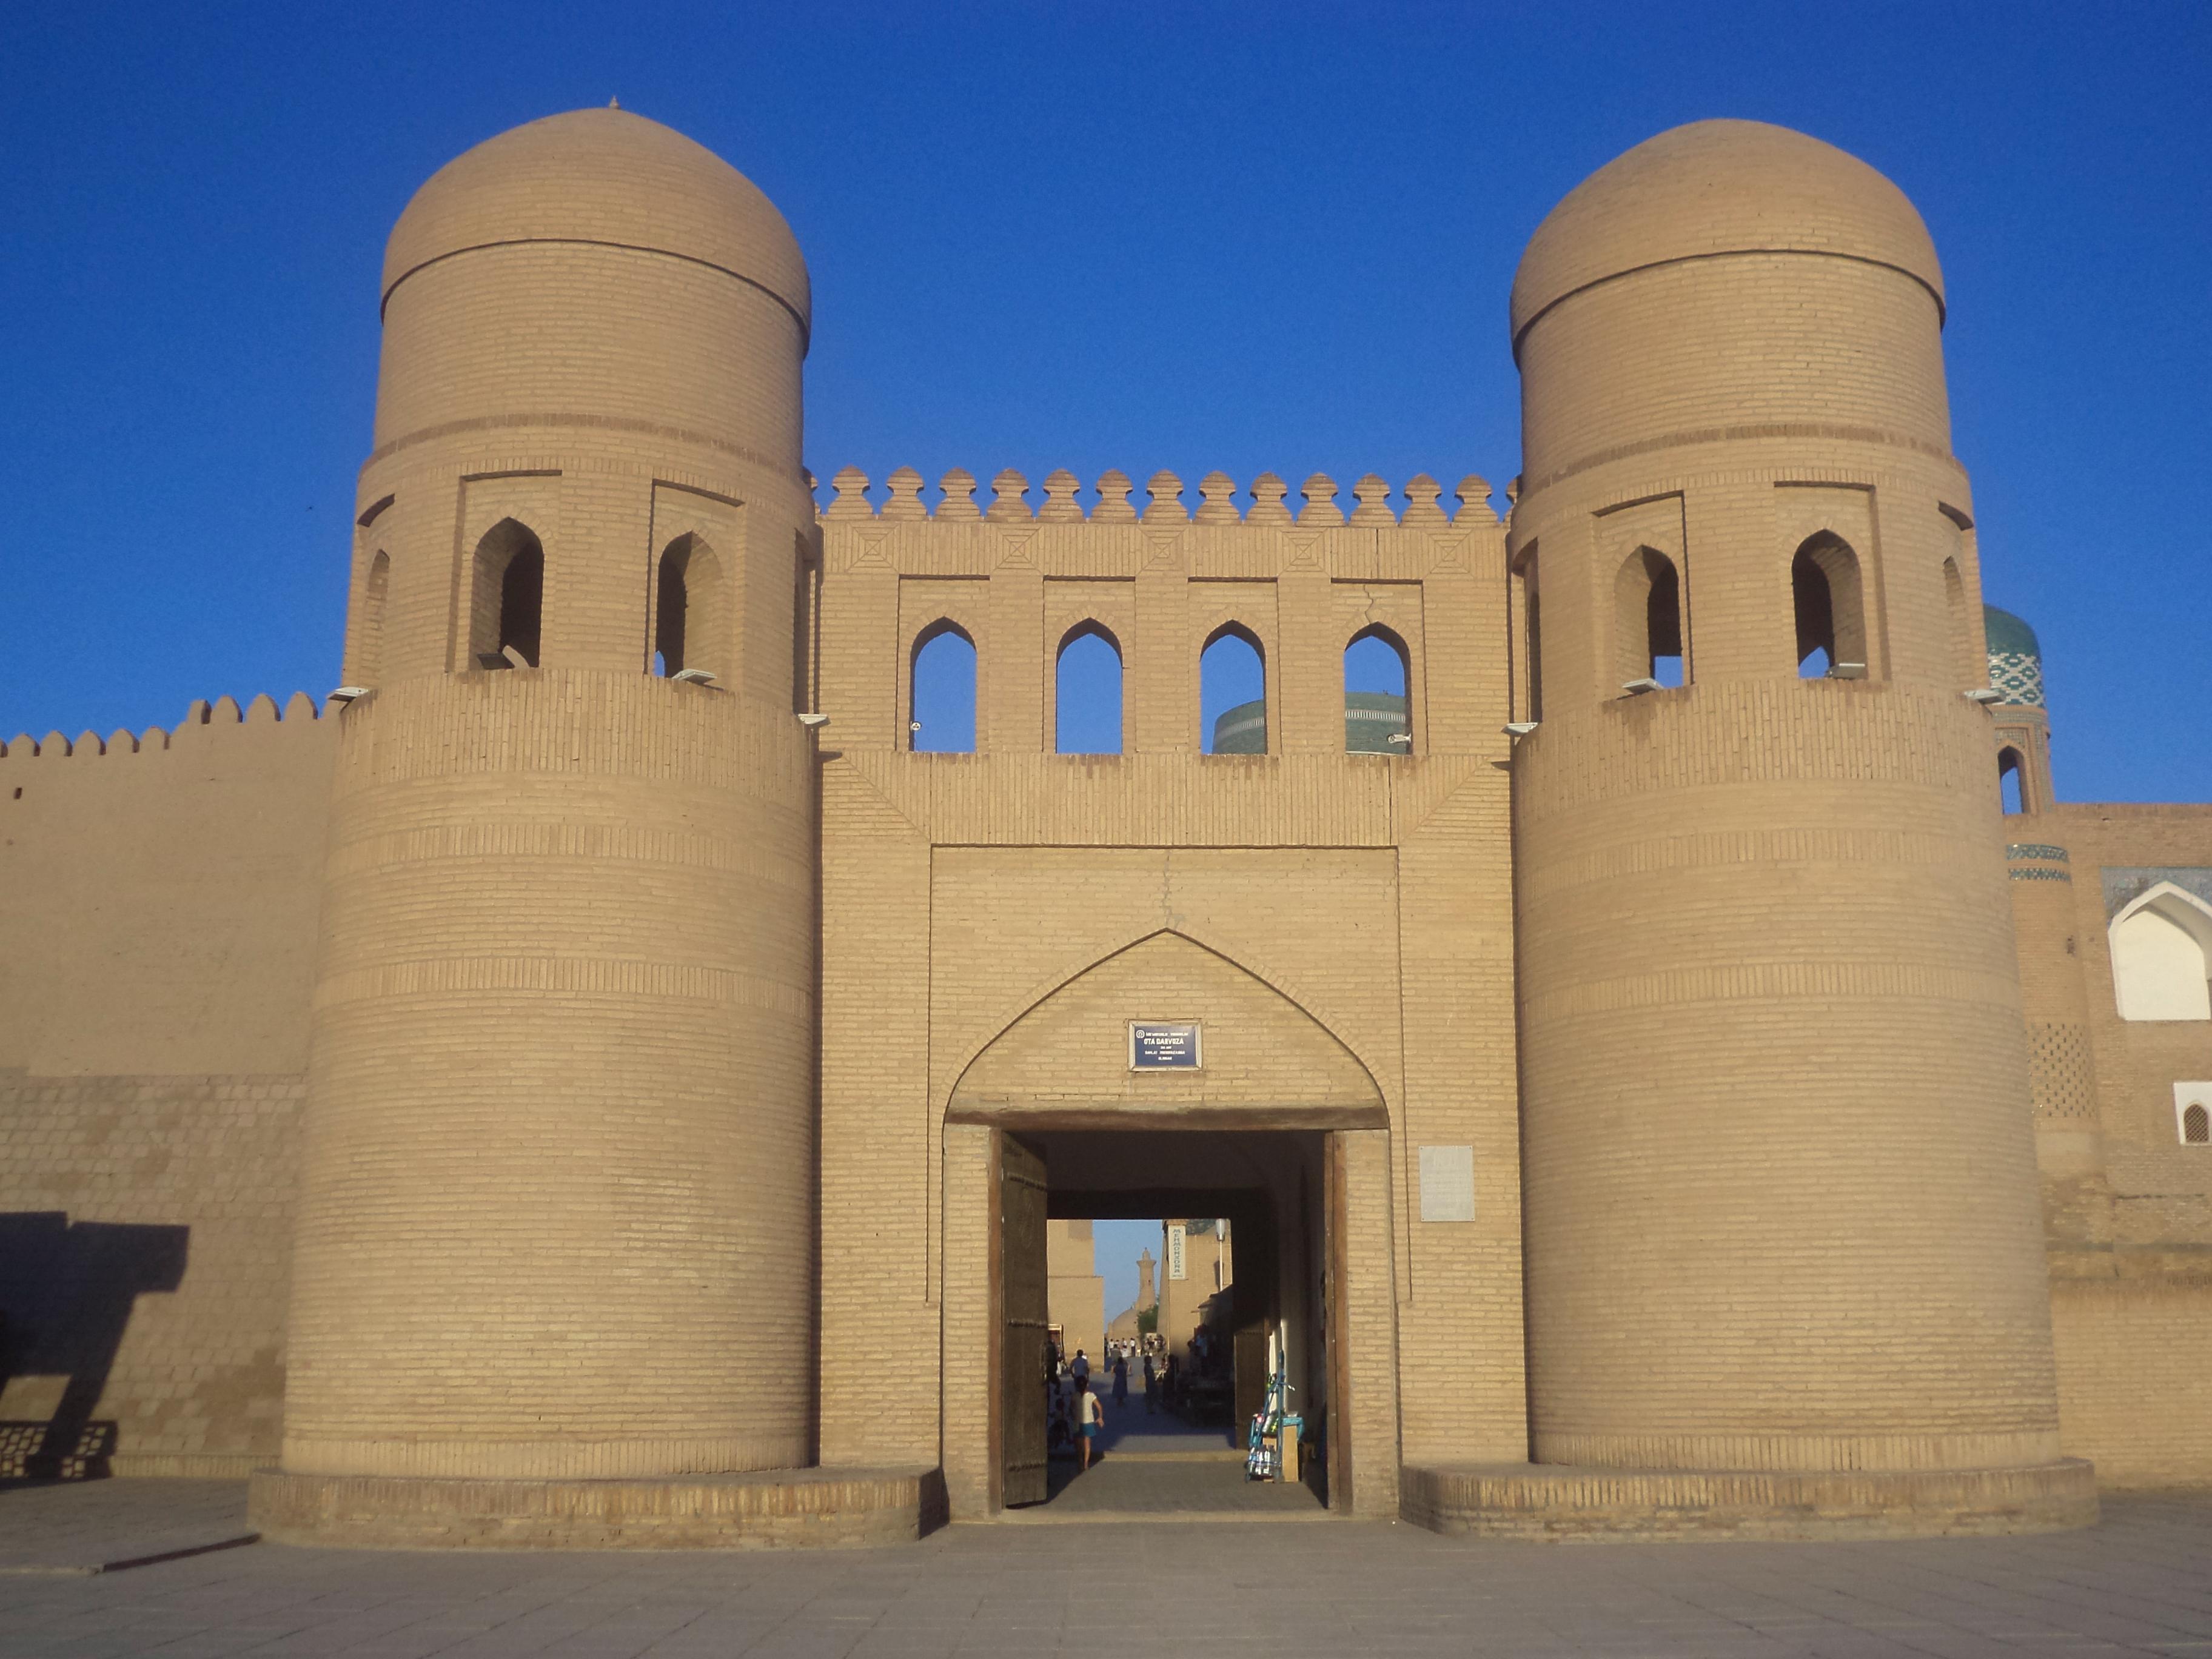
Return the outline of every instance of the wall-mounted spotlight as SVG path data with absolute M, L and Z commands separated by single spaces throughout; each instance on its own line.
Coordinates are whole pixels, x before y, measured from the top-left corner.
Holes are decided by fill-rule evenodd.
M 325 702 L 332 703 L 348 703 L 368 694 L 370 688 L 348 685 L 334 689 L 328 696 Z
M 1526 736 L 1538 729 L 1538 721 L 1518 721 L 1507 724 L 1501 728 L 1504 734 L 1516 738 Z
M 668 677 L 676 682 L 708 686 L 716 684 L 718 677 L 710 672 L 699 669 L 684 668 Z
M 1401 732 L 1389 733 L 1385 739 L 1389 744 L 1410 747 L 1413 739 L 1410 732 Z
M 1985 687 L 1966 690 L 1962 694 L 1966 700 L 1978 704 L 1988 705 L 2003 702 L 2005 694 L 1998 690 Z
M 1838 662 L 1832 665 L 1826 678 L 1838 679 L 1864 679 L 1867 676 L 1867 665 L 1863 663 Z
M 796 717 L 804 726 L 817 730 L 826 726 L 830 720 L 830 715 L 821 713 L 800 713 Z
M 1624 694 L 1630 696 L 1639 696 L 1666 689 L 1658 680 L 1650 678 L 1641 678 L 1625 682 L 1621 688 Z

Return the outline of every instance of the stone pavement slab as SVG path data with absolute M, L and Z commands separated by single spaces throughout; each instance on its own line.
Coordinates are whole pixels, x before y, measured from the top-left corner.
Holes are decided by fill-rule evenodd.
M 1311 1489 L 1295 1484 L 1247 1480 L 1241 1458 L 1188 1461 L 1182 1457 L 1149 1457 L 1125 1453 L 1106 1455 L 1085 1472 L 1071 1463 L 1055 1462 L 1049 1469 L 1048 1502 L 1012 1513 L 1015 1519 L 1056 1521 L 1112 1512 L 1136 1518 L 1152 1516 L 1217 1516 L 1267 1515 L 1327 1519 L 1327 1511 Z
M 264 1544 L 93 1578 L 0 1578 L 0 1659 L 157 1654 L 173 1659 L 251 1654 L 270 1659 L 494 1659 L 526 1655 L 707 1659 L 708 1656 L 931 1656 L 1172 1651 L 1211 1659 L 1481 1654 L 1759 1659 L 2212 1655 L 2212 1495 L 2106 1498 L 2105 1523 L 2092 1531 L 2014 1538 L 1847 1543 L 1552 1544 L 1443 1538 L 1407 1526 L 1334 1521 L 1310 1526 L 1164 1521 L 1141 1525 L 956 1526 L 904 1548 L 812 1553 L 325 1552 Z
M 85 1575 L 142 1565 L 188 1553 L 243 1546 L 257 1537 L 246 1522 L 246 1483 L 241 1480 L 148 1479 L 0 1484 L 0 1576 Z

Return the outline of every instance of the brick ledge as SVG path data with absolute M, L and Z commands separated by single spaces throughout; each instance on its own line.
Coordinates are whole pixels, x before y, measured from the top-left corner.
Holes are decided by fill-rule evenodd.
M 915 1540 L 945 1522 L 948 1504 L 942 1474 L 937 1468 L 814 1468 L 651 1480 L 490 1480 L 299 1474 L 264 1468 L 253 1474 L 249 1490 L 249 1521 L 270 1541 L 337 1547 L 393 1548 L 717 1549 L 871 1547 Z
M 1641 1470 L 1555 1465 L 1464 1464 L 1407 1466 L 1400 1475 L 1402 1518 L 1442 1534 L 1553 1540 L 1715 1539 L 1807 1540 L 2021 1534 L 2094 1526 L 2100 1517 L 2094 1471 L 2088 1461 L 2068 1458 L 2021 1468 L 1825 1472 Z

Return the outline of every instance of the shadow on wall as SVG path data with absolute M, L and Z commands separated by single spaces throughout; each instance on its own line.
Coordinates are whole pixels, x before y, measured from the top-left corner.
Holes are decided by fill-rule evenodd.
M 116 1425 L 93 1419 L 138 1295 L 177 1290 L 185 1273 L 189 1227 L 69 1221 L 65 1212 L 0 1212 L 0 1389 L 18 1409 L 48 1409 L 46 1417 L 0 1421 L 0 1479 L 85 1479 L 106 1476 L 114 1448 Z M 50 1409 L 29 1379 L 65 1379 Z

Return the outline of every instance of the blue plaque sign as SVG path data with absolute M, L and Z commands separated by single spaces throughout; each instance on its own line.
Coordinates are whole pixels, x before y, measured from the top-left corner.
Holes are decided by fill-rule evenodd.
M 1200 1025 L 1195 1023 L 1131 1022 L 1129 1025 L 1130 1069 L 1133 1071 L 1200 1069 L 1202 1063 Z

